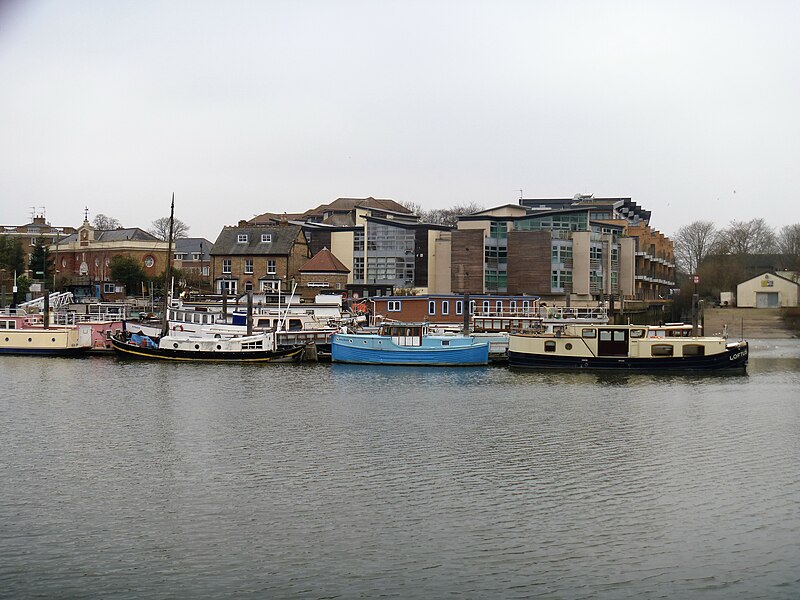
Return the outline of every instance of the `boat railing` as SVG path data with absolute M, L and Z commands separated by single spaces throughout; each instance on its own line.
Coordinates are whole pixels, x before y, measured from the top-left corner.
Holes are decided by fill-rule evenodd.
M 553 319 L 576 320 L 608 320 L 608 314 L 605 307 L 585 307 L 551 306 L 543 305 L 533 309 L 507 309 L 483 311 L 478 309 L 473 313 L 473 318 L 481 319 L 492 318 Z

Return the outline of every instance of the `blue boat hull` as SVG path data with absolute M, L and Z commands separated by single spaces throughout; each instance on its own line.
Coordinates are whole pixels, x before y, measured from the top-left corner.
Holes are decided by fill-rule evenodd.
M 386 348 L 362 347 L 337 340 L 335 335 L 331 345 L 333 362 L 381 365 L 433 366 L 472 366 L 488 364 L 489 348 L 488 343 L 477 343 L 472 345 L 458 346 L 447 348 L 427 348 L 423 346 Z

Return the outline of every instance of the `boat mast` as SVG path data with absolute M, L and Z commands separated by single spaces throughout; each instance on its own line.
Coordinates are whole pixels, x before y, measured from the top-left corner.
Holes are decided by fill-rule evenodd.
M 169 298 L 171 271 L 174 221 L 174 191 L 172 197 L 169 225 L 168 248 L 165 271 L 164 292 L 162 302 L 162 319 L 161 338 L 169 334 L 169 322 L 168 309 L 170 305 Z

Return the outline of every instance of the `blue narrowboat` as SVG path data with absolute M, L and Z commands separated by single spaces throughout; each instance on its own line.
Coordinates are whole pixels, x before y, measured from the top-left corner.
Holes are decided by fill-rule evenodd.
M 489 357 L 489 342 L 464 335 L 443 334 L 439 335 L 430 334 L 427 323 L 388 323 L 382 325 L 377 333 L 338 333 L 332 336 L 332 358 L 333 362 L 382 365 L 463 366 L 488 365 Z

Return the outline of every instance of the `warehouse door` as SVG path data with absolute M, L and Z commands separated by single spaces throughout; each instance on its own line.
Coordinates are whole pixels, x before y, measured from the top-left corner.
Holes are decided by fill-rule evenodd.
M 756 301 L 757 308 L 777 308 L 780 306 L 779 301 L 778 292 L 756 292 Z

